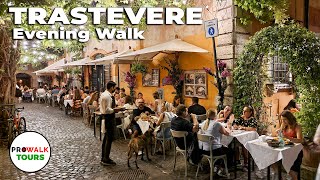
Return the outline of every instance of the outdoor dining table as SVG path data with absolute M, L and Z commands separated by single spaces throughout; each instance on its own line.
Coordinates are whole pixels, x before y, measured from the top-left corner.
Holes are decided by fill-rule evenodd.
M 236 149 L 236 140 L 241 143 L 245 148 L 246 143 L 252 140 L 258 139 L 259 135 L 256 131 L 232 130 L 230 134 L 230 136 L 227 136 L 223 135 L 221 139 L 221 144 L 227 146 L 233 141 L 234 143 L 233 145 Z M 251 178 L 251 163 L 250 154 L 248 154 L 248 179 L 250 180 Z M 237 178 L 237 172 L 236 174 L 237 169 L 236 164 L 234 161 L 234 166 L 235 170 L 234 169 L 235 174 L 235 178 Z M 234 153 L 234 160 L 236 159 L 236 153 Z
M 150 127 L 153 128 L 155 127 L 151 126 L 152 125 L 149 121 L 143 120 L 140 118 L 137 122 L 137 123 L 139 126 L 142 132 L 143 135 Z M 150 119 L 153 123 L 158 121 L 158 117 L 154 116 L 151 116 Z
M 245 145 L 246 148 L 250 153 L 255 162 L 259 169 L 260 170 L 268 167 L 268 180 L 270 179 L 270 165 L 271 165 L 279 161 L 283 162 L 278 164 L 278 174 L 280 180 L 281 178 L 281 164 L 282 164 L 286 172 L 289 173 L 290 169 L 291 168 L 303 147 L 301 143 L 295 143 L 294 145 L 281 147 L 274 148 L 269 146 L 266 142 L 262 142 L 260 139 L 258 139 L 250 141 Z
M 67 115 L 69 110 L 73 105 L 73 100 L 64 100 L 65 112 L 66 116 Z
M 102 119 L 103 119 L 102 115 L 100 111 L 96 111 L 93 113 L 94 125 L 94 137 L 96 137 L 96 126 L 97 120 L 100 120 L 100 133 L 99 131 L 100 136 L 99 137 L 101 142 L 101 134 L 104 133 L 105 133 L 105 129 L 103 128 L 102 127 Z M 115 113 L 115 118 L 122 118 L 124 114 L 122 114 L 124 113 L 120 111 L 120 112 Z

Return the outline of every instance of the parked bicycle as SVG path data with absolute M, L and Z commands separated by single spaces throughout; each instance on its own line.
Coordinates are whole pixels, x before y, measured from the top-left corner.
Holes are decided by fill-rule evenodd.
M 8 148 L 10 148 L 12 141 L 13 143 L 14 138 L 18 136 L 20 134 L 26 131 L 26 121 L 24 117 L 21 117 L 20 111 L 21 113 L 24 109 L 24 107 L 20 108 L 15 108 L 13 114 L 12 112 L 12 108 L 4 108 L 3 110 L 8 116 L 9 117 L 8 122 Z

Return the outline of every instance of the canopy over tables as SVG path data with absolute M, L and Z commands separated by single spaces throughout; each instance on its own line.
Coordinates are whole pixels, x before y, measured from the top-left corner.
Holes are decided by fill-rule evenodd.
M 86 63 L 88 65 L 106 65 L 112 63 L 122 63 L 119 59 L 118 60 L 119 56 L 127 54 L 133 52 L 130 48 L 129 50 L 124 51 L 110 55 L 94 60 Z
M 160 53 L 172 54 L 176 52 L 182 52 L 203 53 L 208 53 L 208 51 L 199 47 L 181 40 L 182 39 L 175 39 L 170 41 L 153 46 L 149 47 L 129 53 L 124 54 L 118 57 L 119 63 L 129 63 L 133 61 L 134 60 L 142 60 L 140 61 L 148 60 L 152 61 L 154 57 Z
M 46 74 L 50 74 L 58 72 L 61 72 L 65 70 L 61 69 L 61 66 L 63 66 L 65 62 L 65 58 L 64 58 L 62 59 L 61 59 L 56 62 L 55 62 L 52 64 L 43 69 L 33 72 L 34 73 L 36 73 L 36 75 Z
M 60 67 L 64 68 L 67 67 L 80 66 L 89 65 L 86 63 L 90 62 L 90 58 L 88 57 L 75 61 L 70 62 L 66 64 L 64 64 Z

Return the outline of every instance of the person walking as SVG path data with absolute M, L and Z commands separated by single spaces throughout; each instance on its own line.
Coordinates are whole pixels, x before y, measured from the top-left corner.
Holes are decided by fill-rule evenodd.
M 101 164 L 104 165 L 116 165 L 116 164 L 110 157 L 111 146 L 114 138 L 115 120 L 115 114 L 117 110 L 113 108 L 115 108 L 115 100 L 112 94 L 113 94 L 116 88 L 116 83 L 110 80 L 107 84 L 107 90 L 101 94 L 100 101 L 100 111 L 105 120 L 105 123 L 106 133 L 103 139 L 102 148 L 102 153 Z

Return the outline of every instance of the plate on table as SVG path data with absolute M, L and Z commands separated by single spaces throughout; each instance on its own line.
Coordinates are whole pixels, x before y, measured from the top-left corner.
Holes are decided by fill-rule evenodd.
M 267 142 L 268 146 L 276 148 L 277 147 L 279 147 L 280 143 L 277 139 L 269 139 L 265 142 Z
M 285 146 L 294 146 L 294 143 L 288 139 L 284 138 Z

